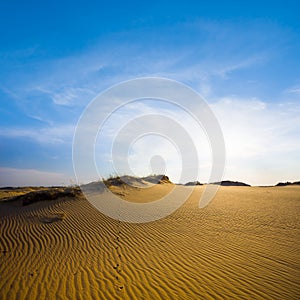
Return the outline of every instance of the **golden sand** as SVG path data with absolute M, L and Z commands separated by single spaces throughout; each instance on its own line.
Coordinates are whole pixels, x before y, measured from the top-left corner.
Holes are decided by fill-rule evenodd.
M 173 214 L 159 221 L 141 224 L 131 224 L 117 221 L 105 216 L 98 211 L 84 198 L 55 200 L 39 202 L 24 207 L 5 203 L 0 204 L 1 239 L 0 250 L 0 299 L 258 299 L 300 299 L 300 187 L 295 186 L 281 187 L 221 187 L 215 199 L 206 208 L 198 209 L 198 201 L 204 187 L 200 185 L 194 192 L 187 202 Z M 170 186 L 159 185 L 151 190 L 114 188 L 122 197 L 131 201 L 145 201 L 155 194 L 159 195 L 169 190 Z M 180 187 L 185 190 L 192 187 Z

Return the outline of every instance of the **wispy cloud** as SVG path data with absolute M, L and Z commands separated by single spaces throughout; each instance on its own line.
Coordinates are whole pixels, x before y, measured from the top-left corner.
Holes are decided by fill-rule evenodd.
M 238 60 L 230 64 L 225 65 L 220 67 L 221 68 L 216 68 L 216 70 L 212 70 L 211 75 L 219 76 L 220 77 L 224 79 L 228 78 L 228 77 L 232 72 L 249 68 L 249 67 L 256 66 L 263 63 L 268 60 L 266 53 L 260 53 L 252 56 L 246 57 L 240 60 Z
M 5 94 L 9 96 L 11 98 L 16 99 L 20 99 L 18 94 L 12 90 L 4 86 L 0 86 L 0 90 Z
M 285 92 L 290 94 L 294 94 L 298 96 L 300 96 L 300 87 L 296 86 L 294 87 L 288 89 L 287 88 Z
M 75 127 L 76 126 L 70 125 L 61 125 L 63 126 L 50 127 L 46 127 L 37 129 L 9 128 L 0 128 L 0 136 L 13 139 L 24 138 L 28 138 L 35 142 L 42 144 L 58 144 L 71 143 L 72 139 Z
M 206 83 L 206 92 L 211 78 L 218 77 L 225 79 L 234 72 L 264 63 L 269 59 L 276 43 L 276 38 L 272 35 L 266 35 L 273 47 L 267 45 L 265 32 L 271 32 L 270 26 L 260 28 L 261 33 L 252 29 L 251 24 L 242 31 L 229 24 L 219 24 L 215 22 L 192 22 L 175 25 L 179 36 L 189 36 L 189 32 L 200 39 L 181 41 L 170 34 L 175 28 L 162 28 L 162 33 L 166 38 L 157 43 L 152 30 L 140 32 L 133 30 L 126 33 L 112 35 L 105 43 L 101 41 L 82 52 L 72 56 L 42 61 L 35 67 L 35 71 L 30 74 L 26 73 L 16 85 L 14 81 L 14 87 L 10 87 L 11 93 L 25 96 L 33 91 L 38 90 L 50 98 L 53 103 L 64 106 L 78 105 L 79 99 L 85 98 L 87 102 L 96 93 L 120 81 L 139 76 L 160 76 L 172 78 L 197 86 Z M 256 44 L 247 45 L 249 37 L 255 40 Z M 143 43 L 140 42 L 143 36 Z
M 80 106 L 83 104 L 87 104 L 96 94 L 95 92 L 87 88 L 85 88 L 63 87 L 60 91 L 56 90 L 48 90 L 44 88 L 40 87 L 33 88 L 34 91 L 38 91 L 47 95 L 49 95 L 52 100 L 54 104 L 58 105 L 67 106 Z

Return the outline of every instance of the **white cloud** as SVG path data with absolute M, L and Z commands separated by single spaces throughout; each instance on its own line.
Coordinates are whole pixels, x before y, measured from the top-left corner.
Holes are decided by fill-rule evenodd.
M 200 168 L 201 181 L 208 181 L 210 166 L 207 162 L 210 158 L 209 144 L 202 129 L 192 117 L 185 111 L 170 103 L 144 101 L 132 103 L 113 113 L 102 128 L 97 141 L 96 149 L 98 166 L 101 166 L 102 170 L 104 165 L 112 164 L 109 173 L 114 173 L 114 171 L 120 174 L 129 173 L 133 172 L 136 176 L 143 176 L 151 172 L 150 164 L 152 157 L 159 156 L 164 160 L 167 173 L 170 178 L 176 182 L 180 180 L 182 170 L 186 170 L 182 175 L 182 181 L 186 181 L 198 175 L 198 168 Z M 185 165 L 182 169 L 182 161 Z
M 297 180 L 300 176 L 297 172 L 300 168 L 300 134 L 298 131 L 300 124 L 300 119 L 299 112 L 300 104 L 298 103 L 280 105 L 280 104 L 265 103 L 256 99 L 225 98 L 212 105 L 212 108 L 216 114 L 223 130 L 227 151 L 227 170 L 226 177 L 232 179 L 249 181 L 252 184 L 272 184 L 277 181 L 288 180 Z
M 45 186 L 62 185 L 66 185 L 70 184 L 70 178 L 67 178 L 67 176 L 61 173 L 49 172 L 32 169 L 27 169 L 5 168 L 0 168 L 0 186 L 4 187 L 5 186 Z
M 224 178 L 244 181 L 253 185 L 270 184 L 286 180 L 294 181 L 299 180 L 300 174 L 296 174 L 300 168 L 300 134 L 298 130 L 300 124 L 299 103 L 284 105 L 267 103 L 255 98 L 243 99 L 236 97 L 225 97 L 214 103 L 211 107 L 219 120 L 225 139 L 227 159 L 227 168 Z M 162 107 L 154 107 L 149 104 L 142 102 L 130 106 L 113 114 L 108 121 L 98 142 L 102 146 L 97 148 L 101 152 L 98 158 L 99 165 L 109 164 L 110 150 L 109 144 L 115 142 L 119 151 L 113 153 L 112 158 L 120 173 L 127 173 L 127 158 L 139 176 L 149 172 L 149 165 L 152 156 L 159 155 L 165 160 L 168 174 L 173 180 L 177 181 L 179 174 L 180 157 L 167 140 L 159 142 L 157 136 L 141 136 L 138 142 L 134 142 L 134 133 L 142 131 L 146 133 L 163 133 L 170 138 L 176 133 L 179 150 L 183 150 L 182 154 L 189 158 L 185 161 L 185 167 L 196 167 L 197 163 L 194 157 L 189 157 L 190 152 L 183 147 L 178 141 L 185 142 L 186 135 L 179 132 L 169 120 L 163 118 L 170 118 L 176 121 L 178 125 L 186 130 L 187 134 L 192 140 L 198 153 L 198 160 L 200 171 L 198 179 L 203 182 L 208 180 L 212 162 L 209 143 L 202 129 L 195 122 L 188 113 L 172 106 Z M 162 119 L 152 116 L 156 114 L 161 115 Z M 197 179 L 185 177 L 184 181 Z M 141 120 L 132 121 L 140 116 Z M 196 102 L 194 109 L 199 109 Z M 129 149 L 129 153 L 123 151 Z

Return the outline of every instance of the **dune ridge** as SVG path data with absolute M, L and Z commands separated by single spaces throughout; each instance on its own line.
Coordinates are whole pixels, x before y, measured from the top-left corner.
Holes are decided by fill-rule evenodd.
M 26 206 L 14 206 L 7 202 L 1 203 L 0 286 L 0 299 L 7 299 L 170 299 L 300 299 L 300 270 L 299 266 L 300 238 L 300 187 L 294 186 L 265 188 L 247 187 L 221 187 L 215 199 L 204 209 L 198 209 L 198 200 L 205 186 L 189 187 L 182 186 L 181 189 L 194 189 L 192 195 L 184 205 L 173 214 L 159 221 L 141 224 L 130 224 L 108 218 L 98 211 L 81 195 L 74 198 L 67 197 L 52 201 L 37 202 Z M 126 189 L 115 186 L 115 192 L 119 192 L 124 199 L 147 197 L 147 191 L 138 188 Z M 158 195 L 169 190 L 167 183 L 149 188 Z M 43 222 L 43 218 L 59 215 L 64 218 L 49 223 Z

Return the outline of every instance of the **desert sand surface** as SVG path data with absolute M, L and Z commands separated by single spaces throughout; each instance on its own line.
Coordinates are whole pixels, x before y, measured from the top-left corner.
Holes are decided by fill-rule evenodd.
M 300 186 L 268 187 L 221 187 L 215 198 L 206 208 L 198 209 L 198 200 L 206 186 L 186 187 L 180 185 L 180 189 L 195 189 L 183 206 L 166 218 L 153 222 L 138 224 L 127 223 L 109 218 L 97 210 L 82 196 L 72 197 L 64 197 L 54 200 L 46 200 L 23 206 L 17 201 L 1 201 L 0 206 L 1 235 L 0 252 L 0 299 L 300 299 Z M 113 187 L 114 192 L 119 194 L 125 200 L 139 202 L 151 201 L 153 197 L 169 192 L 174 186 L 170 184 L 160 184 L 148 189 Z

